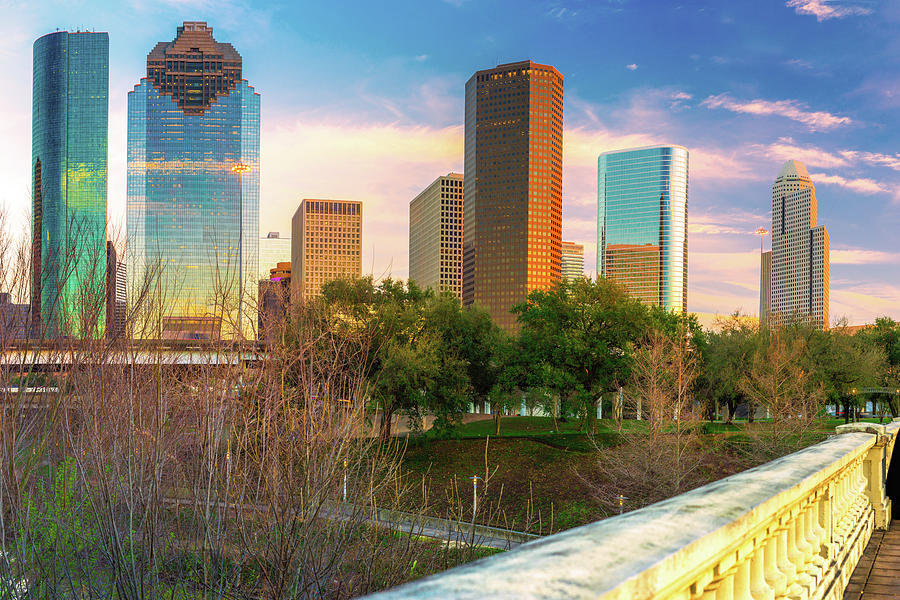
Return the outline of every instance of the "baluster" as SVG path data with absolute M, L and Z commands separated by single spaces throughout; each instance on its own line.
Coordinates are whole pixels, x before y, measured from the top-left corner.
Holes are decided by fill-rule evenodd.
M 776 531 L 777 545 L 777 554 L 776 563 L 778 568 L 784 575 L 786 579 L 787 591 L 787 595 L 792 598 L 804 598 L 808 597 L 808 593 L 805 588 L 800 582 L 796 565 L 789 558 L 788 545 L 788 538 L 789 526 L 783 526 Z
M 807 542 L 812 549 L 812 553 L 811 560 L 823 571 L 827 562 L 821 555 L 822 546 L 821 531 L 824 531 L 817 525 L 818 517 L 818 501 L 813 501 L 805 510 L 805 530 L 804 534 Z
M 773 590 L 774 595 L 778 597 L 784 596 L 787 591 L 788 579 L 786 575 L 779 569 L 777 559 L 777 532 L 773 532 L 766 541 L 764 549 L 765 577 L 766 581 Z
M 765 557 L 766 547 L 763 542 L 756 550 L 750 559 L 750 592 L 754 600 L 774 600 L 775 596 L 773 588 L 767 581 L 765 577 Z
M 734 579 L 734 585 L 733 596 L 734 600 L 755 600 L 750 589 L 750 562 L 745 556 L 738 565 L 736 571 Z
M 795 518 L 787 525 L 787 555 L 789 560 L 795 565 L 797 573 L 796 578 L 797 583 L 804 588 L 812 589 L 815 584 L 814 579 L 806 571 L 808 566 L 806 556 L 804 552 L 798 544 L 797 529 L 797 519 Z
M 732 571 L 718 579 L 710 583 L 704 590 L 701 600 L 731 600 L 734 596 L 734 572 Z

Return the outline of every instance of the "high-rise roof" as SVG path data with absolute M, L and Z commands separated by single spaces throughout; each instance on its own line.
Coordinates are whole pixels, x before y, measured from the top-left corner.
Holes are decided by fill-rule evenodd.
M 810 176 L 804 163 L 795 160 L 791 160 L 784 163 L 776 179 L 776 180 L 786 178 L 796 178 L 810 180 Z
M 202 115 L 217 98 L 228 94 L 242 78 L 242 58 L 231 44 L 217 42 L 212 35 L 212 28 L 204 22 L 187 21 L 177 29 L 176 38 L 170 42 L 159 42 L 147 56 L 147 77 L 161 94 L 171 96 L 186 115 Z

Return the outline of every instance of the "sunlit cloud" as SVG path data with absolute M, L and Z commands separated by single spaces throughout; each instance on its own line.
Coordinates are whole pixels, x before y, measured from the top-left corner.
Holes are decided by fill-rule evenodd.
M 896 154 L 892 155 L 888 154 L 848 150 L 840 151 L 840 155 L 844 157 L 849 161 L 854 162 L 858 161 L 876 166 L 884 166 L 900 172 L 900 154 Z
M 784 100 L 772 101 L 761 99 L 745 101 L 738 100 L 725 93 L 711 96 L 704 100 L 701 105 L 713 109 L 724 109 L 732 112 L 762 116 L 780 116 L 796 121 L 805 125 L 812 131 L 824 131 L 852 124 L 853 120 L 848 117 L 840 116 L 824 111 L 811 111 L 806 104 L 797 100 Z
M 812 146 L 802 146 L 795 144 L 791 138 L 783 137 L 776 142 L 766 145 L 753 145 L 754 151 L 772 159 L 779 161 L 797 160 L 809 166 L 829 168 L 845 167 L 849 165 L 848 159 L 843 155 Z
M 850 264 L 854 265 L 867 264 L 895 264 L 900 265 L 900 253 L 861 249 L 853 248 L 848 249 L 830 249 L 830 262 L 833 264 Z
M 810 173 L 810 177 L 815 184 L 826 184 L 837 185 L 856 192 L 864 194 L 893 193 L 895 192 L 883 184 L 870 178 L 849 178 L 838 175 L 819 173 Z
M 883 316 L 889 316 L 895 319 L 900 318 L 900 286 L 889 284 L 855 284 L 847 287 L 831 285 L 830 294 L 830 319 L 834 322 L 845 316 L 850 324 L 872 323 L 877 318 Z
M 628 64 L 624 67 L 627 69 L 633 71 L 637 70 L 638 66 L 637 64 L 633 63 L 629 64 Z
M 797 14 L 815 16 L 819 22 L 831 19 L 853 16 L 863 16 L 871 14 L 872 10 L 865 7 L 843 4 L 835 0 L 788 0 L 786 7 L 794 8 Z
M 363 202 L 363 271 L 406 278 L 408 271 L 408 204 L 413 198 L 437 177 L 452 171 L 462 172 L 463 136 L 462 126 L 435 127 L 345 122 L 334 118 L 302 118 L 269 118 L 262 132 L 260 231 L 289 232 L 292 216 L 302 198 L 326 198 L 359 200 Z

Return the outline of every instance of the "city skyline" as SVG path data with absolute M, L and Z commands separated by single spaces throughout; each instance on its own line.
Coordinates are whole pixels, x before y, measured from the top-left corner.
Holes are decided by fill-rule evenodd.
M 80 22 L 110 32 L 110 230 L 120 229 L 124 203 L 124 96 L 150 45 L 182 20 L 207 20 L 220 36 L 234 42 L 253 65 L 255 87 L 267 93 L 264 107 L 260 231 L 284 230 L 299 197 L 355 197 L 368 204 L 363 270 L 406 277 L 405 203 L 440 173 L 462 170 L 463 82 L 476 69 L 525 57 L 557 67 L 566 79 L 564 150 L 563 237 L 588 241 L 595 238 L 595 160 L 602 151 L 663 142 L 682 143 L 692 154 L 690 282 L 688 310 L 702 312 L 757 311 L 759 274 L 758 242 L 751 231 L 769 222 L 771 173 L 788 158 L 806 161 L 823 201 L 819 219 L 828 223 L 832 239 L 831 316 L 861 323 L 883 313 L 898 317 L 898 258 L 890 233 L 898 224 L 895 100 L 897 61 L 886 50 L 890 25 L 900 23 L 900 9 L 878 6 L 829 16 L 771 1 L 755 7 L 701 5 L 686 9 L 660 7 L 648 12 L 646 3 L 539 5 L 526 7 L 513 19 L 528 32 L 546 28 L 548 42 L 484 25 L 512 5 L 501 2 L 492 7 L 437 2 L 392 26 L 385 15 L 374 15 L 381 33 L 337 37 L 339 15 L 325 7 L 312 7 L 306 21 L 286 5 L 233 3 L 219 14 L 205 5 L 148 7 L 136 3 L 118 7 L 97 3 L 52 11 L 16 4 L 21 19 L 4 44 L 4 78 L 15 86 L 2 106 L 12 118 L 3 127 L 7 140 L 28 140 L 29 84 L 22 84 L 18 56 L 30 64 L 30 42 L 55 27 Z M 6 148 L 3 203 L 20 220 L 28 183 L 18 158 Z M 451 43 L 433 40 L 416 30 L 418 21 L 439 18 L 450 27 L 473 24 Z M 608 34 L 614 49 L 597 58 L 590 38 L 600 38 Z M 350 32 L 364 32 L 369 24 L 354 19 L 340 21 Z M 595 271 L 593 244 L 585 248 L 587 273 Z M 703 42 L 670 31 L 691 32 L 708 31 Z M 293 65 L 305 56 L 319 56 L 318 64 Z M 348 167 L 361 170 L 358 178 L 341 177 Z M 297 76 L 283 77 L 286 63 Z

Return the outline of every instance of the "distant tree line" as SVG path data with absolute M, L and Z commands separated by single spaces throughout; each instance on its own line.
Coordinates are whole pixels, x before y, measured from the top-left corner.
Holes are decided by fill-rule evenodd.
M 393 419 L 404 414 L 415 427 L 432 414 L 436 430 L 450 432 L 471 407 L 490 403 L 498 434 L 502 415 L 515 413 L 523 404 L 559 419 L 581 418 L 585 432 L 595 430 L 599 404 L 605 397 L 607 410 L 615 411 L 620 392 L 633 396 L 635 360 L 648 345 L 660 336 L 686 344 L 686 355 L 697 367 L 688 390 L 692 409 L 699 409 L 708 420 L 720 416 L 730 422 L 739 411 L 753 420 L 757 408 L 767 409 L 769 414 L 796 410 L 796 397 L 815 405 L 803 408 L 814 416 L 829 404 L 850 416 L 867 399 L 857 392 L 863 387 L 900 385 L 900 325 L 888 318 L 879 319 L 873 327 L 848 336 L 843 325 L 823 332 L 800 323 L 768 329 L 736 314 L 719 321 L 715 331 L 704 331 L 695 317 L 643 305 L 615 283 L 602 278 L 560 282 L 549 290 L 532 292 L 524 302 L 513 308 L 519 326 L 516 334 L 505 333 L 492 322 L 486 311 L 476 306 L 466 307 L 453 295 L 420 288 L 415 283 L 389 279 L 377 282 L 370 277 L 326 283 L 320 301 L 344 314 L 344 326 L 371 342 L 364 363 L 371 405 L 382 412 L 381 436 L 388 438 Z M 900 398 L 888 395 L 874 400 L 883 400 L 893 416 L 900 412 Z

